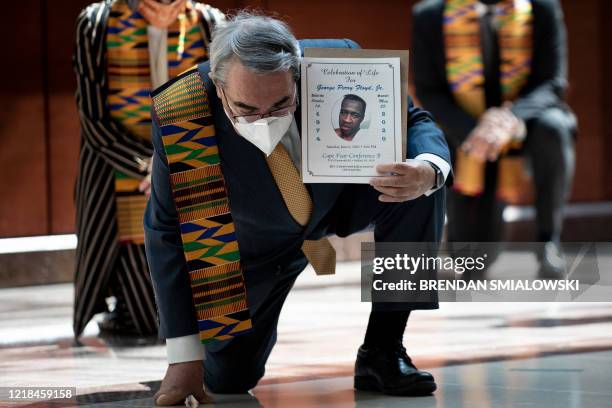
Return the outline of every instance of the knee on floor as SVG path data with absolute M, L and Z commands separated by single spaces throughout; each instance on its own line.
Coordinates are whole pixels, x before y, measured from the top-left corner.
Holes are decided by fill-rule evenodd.
M 238 369 L 229 371 L 224 374 L 217 373 L 213 375 L 205 374 L 205 382 L 207 389 L 213 393 L 220 394 L 242 394 L 246 393 L 257 385 L 258 381 L 264 376 L 264 370 L 256 370 L 250 371 L 245 368 L 240 368 Z

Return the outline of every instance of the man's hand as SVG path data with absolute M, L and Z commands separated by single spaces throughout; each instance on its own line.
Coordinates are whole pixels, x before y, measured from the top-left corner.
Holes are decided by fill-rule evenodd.
M 138 10 L 151 25 L 160 28 L 166 28 L 175 22 L 179 14 L 185 10 L 186 4 L 186 0 L 177 0 L 169 4 L 164 4 L 154 0 L 139 0 Z
M 479 123 L 472 131 L 461 147 L 464 151 L 468 152 L 471 156 L 481 161 L 496 161 L 503 149 L 513 137 L 519 134 L 523 130 L 524 124 L 511 112 L 509 103 L 499 108 L 494 107 L 487 110 L 480 119 Z
M 161 406 L 170 406 L 180 404 L 182 405 L 186 398 L 191 395 L 200 403 L 208 403 L 212 402 L 210 398 L 205 392 L 203 388 L 203 364 L 200 360 L 173 364 L 169 365 L 159 391 L 154 395 L 153 399 L 156 405 Z
M 370 185 L 383 194 L 379 196 L 379 200 L 383 202 L 403 202 L 414 199 L 419 197 L 432 188 L 435 182 L 435 171 L 427 161 L 410 159 L 403 163 L 399 163 L 383 164 L 377 165 L 376 170 L 382 174 L 388 174 L 384 177 L 377 177 L 370 180 Z

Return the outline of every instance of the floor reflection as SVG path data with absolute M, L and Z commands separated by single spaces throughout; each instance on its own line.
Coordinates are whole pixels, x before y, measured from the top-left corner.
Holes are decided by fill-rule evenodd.
M 374 393 L 355 392 L 352 387 L 352 372 L 356 352 L 362 340 L 370 305 L 359 301 L 358 264 L 342 264 L 334 277 L 315 277 L 312 271 L 305 271 L 285 305 L 279 324 L 278 343 L 271 356 L 263 379 L 251 396 L 215 396 L 215 406 L 226 407 L 445 407 L 607 407 L 611 407 L 612 351 L 612 303 L 443 303 L 440 310 L 414 313 L 408 325 L 404 343 L 416 364 L 434 374 L 440 387 L 434 396 L 422 398 L 384 397 Z M 71 336 L 72 285 L 53 285 L 0 290 L 0 387 L 37 386 L 77 386 L 78 396 L 72 406 L 113 407 L 149 407 L 167 366 L 164 342 L 154 338 L 98 336 L 95 322 L 88 326 L 85 336 L 76 344 Z M 17 405 L 39 408 L 71 406 L 66 400 Z

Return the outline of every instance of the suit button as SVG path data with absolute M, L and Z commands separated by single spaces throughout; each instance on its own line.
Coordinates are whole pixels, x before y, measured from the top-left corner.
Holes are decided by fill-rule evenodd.
M 282 269 L 281 265 L 277 265 L 276 268 L 276 270 L 275 275 L 278 276 L 281 274 L 282 270 Z

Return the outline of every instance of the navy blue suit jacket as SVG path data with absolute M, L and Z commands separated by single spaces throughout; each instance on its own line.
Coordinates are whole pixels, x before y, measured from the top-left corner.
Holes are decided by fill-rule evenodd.
M 272 176 L 262 152 L 252 144 L 237 134 L 225 113 L 208 75 L 210 67 L 207 61 L 198 67 L 206 87 L 212 111 L 221 160 L 221 166 L 226 182 L 245 276 L 266 276 L 257 272 L 285 264 L 303 256 L 300 250 L 304 239 L 316 239 L 326 234 L 324 218 L 329 212 L 345 186 L 341 184 L 312 184 L 307 186 L 313 200 L 313 213 L 306 228 L 301 227 L 290 215 Z M 155 291 L 160 321 L 160 337 L 170 338 L 194 334 L 198 332 L 189 279 L 181 243 L 178 220 L 169 182 L 169 171 L 158 124 L 154 122 L 152 138 L 155 150 L 153 166 L 151 195 L 144 220 L 147 255 Z M 422 153 L 433 153 L 450 163 L 449 150 L 443 135 L 428 113 L 413 106 L 410 101 L 407 158 L 413 158 Z M 303 40 L 301 47 L 336 47 L 357 48 L 357 44 L 349 40 Z M 300 123 L 299 109 L 296 113 L 296 122 Z

